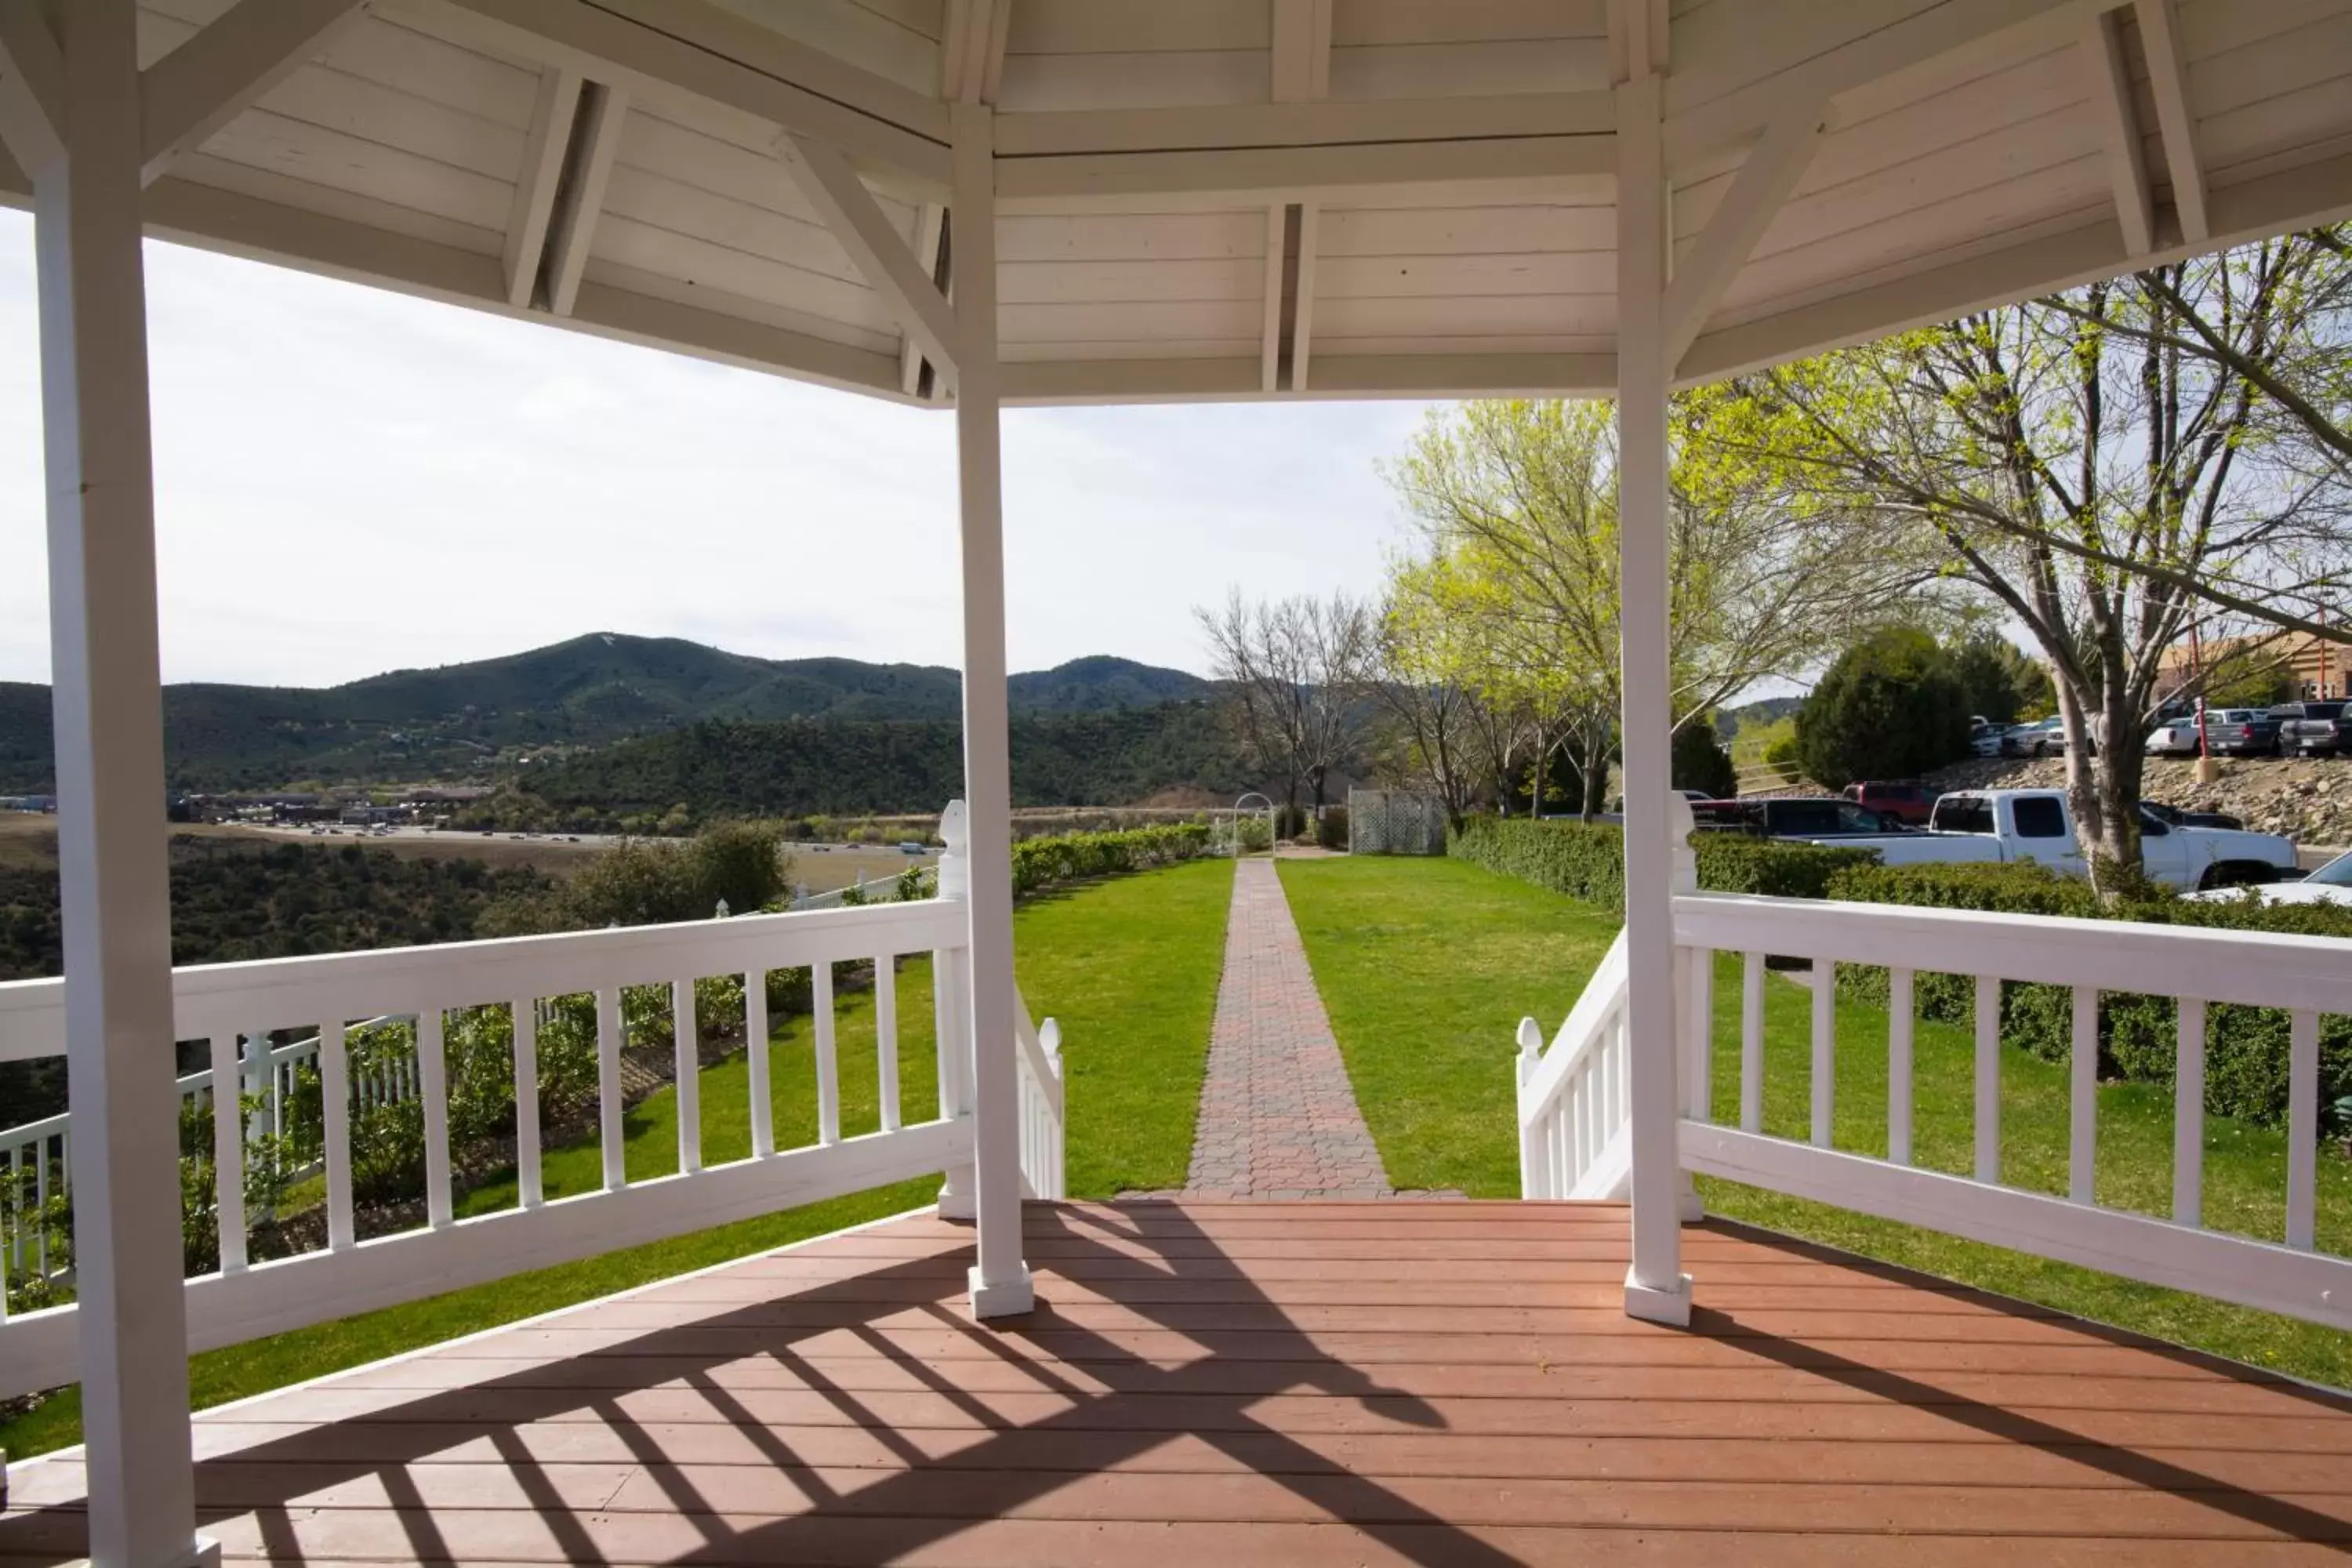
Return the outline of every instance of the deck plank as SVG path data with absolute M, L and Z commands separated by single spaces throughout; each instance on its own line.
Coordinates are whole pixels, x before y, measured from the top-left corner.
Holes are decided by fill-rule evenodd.
M 1624 1318 L 1625 1215 L 1615 1205 L 1389 1203 L 1032 1205 L 1024 1227 L 1042 1307 L 1021 1322 L 978 1329 L 961 1303 L 970 1231 L 924 1215 L 814 1243 L 200 1416 L 195 1426 L 206 1526 L 232 1562 L 775 1562 L 1072 1564 L 1576 1562 L 1937 1564 L 2339 1561 L 2352 1544 L 2352 1401 L 2173 1347 L 1725 1224 L 1685 1233 L 1702 1310 L 1687 1332 Z M 80 1548 L 80 1469 L 70 1458 L 17 1468 L 0 1564 L 60 1563 Z

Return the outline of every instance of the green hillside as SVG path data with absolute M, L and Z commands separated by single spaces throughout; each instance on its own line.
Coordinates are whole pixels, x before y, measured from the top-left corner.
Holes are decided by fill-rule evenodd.
M 837 659 L 766 660 L 685 641 L 599 633 L 516 655 L 430 669 L 401 670 L 322 689 L 204 683 L 167 686 L 164 694 L 166 771 L 172 787 L 196 792 L 268 788 L 313 780 L 331 784 L 492 777 L 499 765 L 537 750 L 597 747 L 708 720 L 763 722 L 817 718 L 867 721 L 953 721 L 961 710 L 961 676 L 949 668 Z M 1020 712 L 1094 712 L 1205 696 L 1211 685 L 1187 673 L 1097 657 L 1011 678 L 1012 704 Z M 44 791 L 53 784 L 47 688 L 0 682 L 0 793 Z
M 577 824 L 664 813 L 682 805 L 690 817 L 932 811 L 962 790 L 961 733 L 955 721 L 829 720 L 768 722 L 707 721 L 522 772 L 514 785 L 484 807 L 484 821 L 499 826 Z M 1168 786 L 1190 786 L 1228 795 L 1253 785 L 1244 766 L 1208 703 L 1177 702 L 1110 711 L 1015 715 L 1012 727 L 1012 784 L 1016 806 L 1129 804 Z

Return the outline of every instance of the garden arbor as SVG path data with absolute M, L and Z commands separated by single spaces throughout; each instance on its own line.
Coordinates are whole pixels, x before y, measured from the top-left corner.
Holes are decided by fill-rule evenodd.
M 143 233 L 898 400 L 952 405 L 959 451 L 970 866 L 964 1059 L 979 1239 L 971 1304 L 983 1317 L 1025 1310 L 1011 929 L 1000 412 L 1004 404 L 1517 394 L 1617 397 L 1621 422 L 1633 1251 L 1627 1309 L 1676 1321 L 1690 1310 L 1675 1226 L 1674 880 L 1667 808 L 1666 396 L 1673 387 L 2352 211 L 2352 0 L 813 0 L 770 7 L 676 0 L 0 0 L 0 189 L 37 215 L 67 969 L 63 1023 L 74 1092 L 81 1363 L 97 1560 L 142 1567 L 190 1560 L 193 1542 L 170 1052 L 175 1005 L 169 953 L 141 241 Z

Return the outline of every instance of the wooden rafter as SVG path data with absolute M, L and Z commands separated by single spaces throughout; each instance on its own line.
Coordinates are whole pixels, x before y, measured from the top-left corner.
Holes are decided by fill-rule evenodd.
M 584 83 L 579 73 L 558 65 L 543 68 L 526 149 L 518 179 L 502 259 L 508 302 L 520 309 L 530 304 L 544 257 L 556 199 Z
M 627 113 L 628 97 L 625 90 L 608 84 L 591 82 L 583 89 L 585 102 L 576 170 L 552 220 L 548 252 L 548 308 L 554 315 L 570 316 L 578 298 L 594 226 L 601 213 L 607 182 Z
M 2135 0 L 2135 14 L 2150 74 L 2150 82 L 2175 209 L 2184 241 L 2200 245 L 2212 235 L 2202 169 L 2195 145 L 2194 123 L 2186 98 L 2186 68 L 2171 0 Z
M 1810 164 L 1822 139 L 1826 105 L 1819 104 L 1787 117 L 1771 128 L 1752 151 L 1672 279 L 1664 297 L 1664 345 L 1668 371 L 1678 363 Z
M 19 165 L 29 172 L 47 168 L 62 158 L 63 63 L 57 39 L 34 0 L 0 0 L 0 139 Z
M 1282 390 L 1281 365 L 1287 351 L 1289 391 L 1305 390 L 1310 361 L 1319 203 L 1308 195 L 1299 200 L 1296 255 L 1287 255 L 1288 206 L 1277 203 L 1269 215 L 1265 339 L 1262 344 L 1262 378 L 1265 391 Z M 1277 106 L 1318 103 L 1329 94 L 1333 0 L 1272 0 L 1269 64 L 1270 96 Z M 1286 295 L 1288 337 L 1284 342 Z
M 1274 0 L 1271 19 L 1270 76 L 1271 96 L 1275 102 L 1306 102 L 1323 99 L 1328 96 L 1333 0 Z
M 947 102 L 995 102 L 1001 79 L 1013 0 L 947 0 L 941 40 L 941 99 Z
M 871 286 L 888 304 L 908 335 L 915 339 L 934 366 L 951 373 L 959 358 L 953 311 L 906 242 L 844 157 L 831 147 L 786 133 L 778 138 L 778 153 L 801 190 Z
M 942 244 L 948 236 L 945 204 L 926 201 L 918 210 L 915 252 L 917 260 L 945 297 L 947 282 L 944 264 L 950 259 Z M 909 397 L 922 395 L 922 367 L 929 363 L 917 338 L 909 332 L 902 338 L 900 379 L 901 390 Z M 943 375 L 934 378 L 933 396 L 942 390 Z
M 2083 17 L 2082 48 L 2090 79 L 2091 101 L 2105 145 L 2116 216 L 2127 254 L 2137 257 L 2154 249 L 2152 201 L 2141 133 L 2136 115 L 2117 14 L 2111 10 L 2093 10 Z
M 1261 348 L 1261 390 L 1269 394 L 1279 390 L 1279 367 L 1283 339 L 1283 303 L 1286 246 L 1286 237 L 1287 205 L 1277 202 L 1267 206 Z
M 359 0 L 240 0 L 228 11 L 141 73 L 142 183 L 152 183 L 180 156 L 202 144 L 230 121 L 320 52 L 334 34 L 355 19 L 362 8 Z

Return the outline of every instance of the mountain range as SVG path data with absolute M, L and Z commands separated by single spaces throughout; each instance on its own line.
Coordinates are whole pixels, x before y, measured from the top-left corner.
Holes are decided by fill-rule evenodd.
M 951 668 L 831 658 L 769 660 L 678 639 L 598 632 L 516 655 L 433 668 L 401 670 L 328 688 L 259 687 L 215 683 L 169 684 L 163 691 L 167 784 L 178 791 L 280 789 L 297 784 L 490 778 L 499 765 L 526 755 L 562 755 L 706 721 L 758 722 L 805 720 L 954 721 L 961 712 L 961 675 Z M 1011 707 L 1022 715 L 1101 713 L 1206 699 L 1214 684 L 1187 672 L 1098 655 L 1009 679 Z M 38 684 L 0 682 L 0 794 L 46 792 L 54 783 L 48 688 Z

